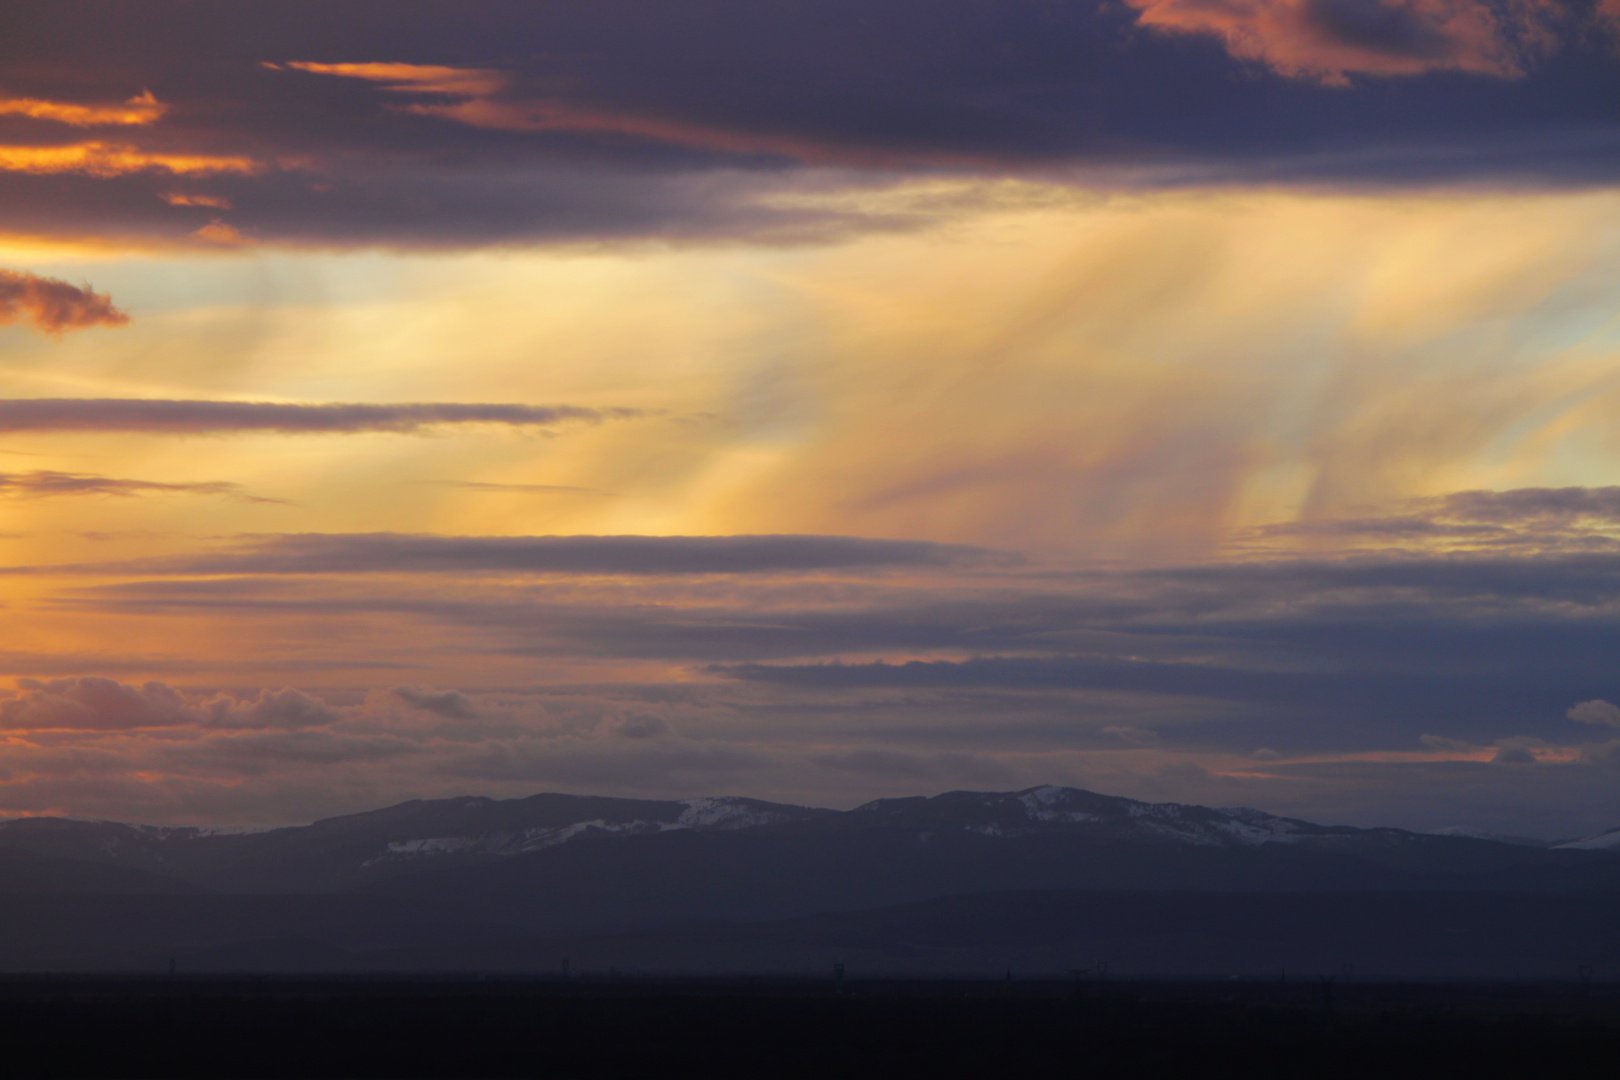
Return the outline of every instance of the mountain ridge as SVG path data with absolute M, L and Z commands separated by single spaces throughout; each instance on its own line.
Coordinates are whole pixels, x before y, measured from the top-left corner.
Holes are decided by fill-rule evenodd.
M 812 864 L 841 857 L 866 859 L 887 848 L 901 863 L 916 862 L 916 843 L 952 851 L 965 863 L 945 876 L 961 887 L 969 865 L 1034 861 L 1010 873 L 1027 887 L 1224 887 L 1231 866 L 1268 867 L 1277 887 L 1287 887 L 1287 867 L 1298 870 L 1301 881 L 1389 885 L 1402 875 L 1432 887 L 1476 887 L 1468 876 L 1535 864 L 1564 874 L 1570 887 L 1588 887 L 1576 878 L 1620 866 L 1609 832 L 1589 841 L 1533 846 L 1500 838 L 1320 824 L 1249 808 L 1148 802 L 1048 784 L 1012 792 L 950 791 L 942 794 L 875 799 L 844 812 L 733 796 L 656 800 L 543 793 L 511 800 L 476 796 L 411 801 L 300 825 L 257 830 L 148 825 L 42 817 L 0 821 L 0 849 L 168 877 L 193 887 L 236 893 L 317 893 L 403 887 L 451 874 L 492 880 L 524 876 L 535 862 L 574 866 L 577 873 L 608 873 L 607 865 L 662 858 L 661 849 L 751 853 L 765 863 L 780 864 L 790 848 Z M 715 844 L 687 845 L 682 834 L 730 837 Z M 594 847 L 587 857 L 564 853 L 582 843 Z

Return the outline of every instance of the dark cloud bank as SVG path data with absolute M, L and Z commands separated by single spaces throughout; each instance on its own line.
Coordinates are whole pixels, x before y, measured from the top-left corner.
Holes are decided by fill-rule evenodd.
M 1620 164 L 1619 76 L 1612 27 L 1588 0 L 1541 6 L 1449 0 L 1450 22 L 1426 7 L 1356 3 L 1201 5 L 1159 0 L 1108 3 L 879 0 L 806 2 L 603 0 L 589 4 L 92 4 L 70 19 L 60 3 L 13 3 L 0 55 L 10 93 L 66 103 L 121 103 L 145 87 L 156 96 L 152 122 L 103 129 L 0 115 L 0 144 L 62 146 L 97 141 L 99 170 L 0 170 L 0 223 L 19 232 L 208 241 L 244 238 L 318 245 L 452 245 L 612 237 L 813 236 L 905 222 L 899 218 L 762 204 L 757 196 L 886 181 L 908 174 L 1074 176 L 1099 186 L 1248 182 L 1399 184 L 1458 180 L 1565 185 L 1612 181 Z M 415 65 L 412 71 L 358 73 L 343 64 Z M 114 169 L 108 147 L 148 155 Z

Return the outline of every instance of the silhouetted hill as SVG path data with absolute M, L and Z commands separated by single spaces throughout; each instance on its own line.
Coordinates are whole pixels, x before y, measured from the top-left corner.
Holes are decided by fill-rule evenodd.
M 96 862 L 171 875 L 225 892 L 296 893 L 340 890 L 412 874 L 505 859 L 567 843 L 681 830 L 728 830 L 781 821 L 804 820 L 835 812 L 738 798 L 658 801 L 542 794 L 522 799 L 500 800 L 478 797 L 412 801 L 379 810 L 321 820 L 309 825 L 248 832 L 50 818 L 22 818 L 0 823 L 0 848 Z
M 931 798 L 880 799 L 845 813 L 731 798 L 660 801 L 545 795 L 512 800 L 476 798 L 418 801 L 302 826 L 247 832 L 36 818 L 0 823 L 0 970 L 155 970 L 168 960 L 212 970 L 527 969 L 555 964 L 561 948 L 621 965 L 723 970 L 828 962 L 832 952 L 921 971 L 991 962 L 1079 966 L 1088 950 L 1135 956 L 1140 965 L 1182 972 L 1301 956 L 1314 965 L 1333 955 L 1364 955 L 1394 971 L 1461 971 L 1469 958 L 1563 970 L 1572 955 L 1608 956 L 1607 913 L 1620 895 L 1620 853 L 1599 844 L 1544 847 L 1464 836 L 1325 826 L 1250 810 L 1149 803 L 1049 786 L 1012 793 L 953 792 Z
M 1049 889 L 1252 891 L 1503 891 L 1620 893 L 1620 862 L 1610 852 L 1557 852 L 1462 838 L 1404 836 L 1328 837 L 1326 843 L 1204 844 L 1098 835 L 1085 830 L 1031 830 L 1012 836 L 930 821 L 928 829 L 884 816 L 862 823 L 854 815 L 723 833 L 682 832 L 552 848 L 513 859 L 399 879 L 376 887 L 382 892 L 466 916 L 553 929 L 644 924 L 689 918 L 774 919 L 902 903 L 964 893 Z

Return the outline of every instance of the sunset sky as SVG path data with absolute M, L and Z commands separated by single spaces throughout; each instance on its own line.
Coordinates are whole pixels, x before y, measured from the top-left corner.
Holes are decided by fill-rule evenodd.
M 447 794 L 739 795 L 843 807 L 877 796 L 1060 783 L 1145 799 L 1246 806 L 1320 821 L 1568 837 L 1620 825 L 1620 8 L 1618 0 L 552 0 L 520 3 L 10 2 L 0 28 L 0 813 L 269 825 Z

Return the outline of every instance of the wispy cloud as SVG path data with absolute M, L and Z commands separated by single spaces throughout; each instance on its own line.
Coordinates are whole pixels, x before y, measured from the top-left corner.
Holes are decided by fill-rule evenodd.
M 142 172 L 157 172 L 180 175 L 256 174 L 264 169 L 263 163 L 246 156 L 164 152 L 144 150 L 136 145 L 91 141 L 62 145 L 0 145 L 0 171 L 34 174 L 80 173 L 99 178 L 107 178 Z
M 199 482 L 162 482 L 42 470 L 18 474 L 0 473 L 0 496 L 35 498 L 61 496 L 105 496 L 126 497 L 171 494 L 216 495 L 250 502 L 283 504 L 286 500 L 257 496 L 246 493 L 237 483 L 219 481 Z
M 96 292 L 87 285 L 76 286 L 67 282 L 30 273 L 0 269 L 0 326 L 24 320 L 42 332 L 55 335 L 68 330 L 100 325 L 119 326 L 129 322 L 128 316 L 116 308 L 108 296 Z
M 468 481 L 432 481 L 435 485 L 465 490 L 498 493 L 577 495 L 614 498 L 624 497 L 621 493 L 586 487 L 558 485 Z
M 313 404 L 192 400 L 67 398 L 0 400 L 0 431 L 58 432 L 65 431 L 147 432 L 177 434 L 216 434 L 257 431 L 300 434 L 384 432 L 417 433 L 451 425 L 490 425 L 525 428 L 547 428 L 566 423 L 594 423 L 650 415 L 639 409 L 460 403 L 349 404 L 333 403 Z

